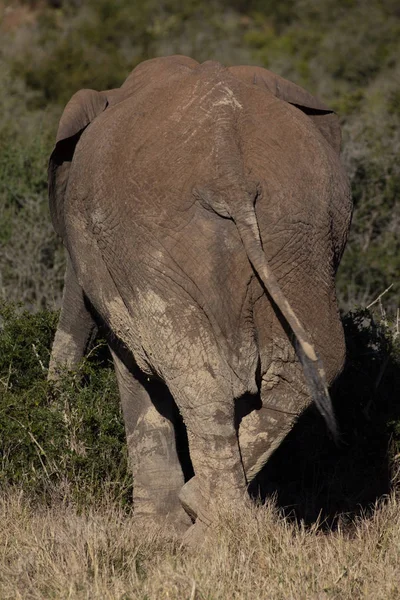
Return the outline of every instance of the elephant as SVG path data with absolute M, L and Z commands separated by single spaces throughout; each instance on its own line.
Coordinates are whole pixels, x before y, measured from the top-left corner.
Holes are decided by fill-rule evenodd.
M 112 355 L 124 416 L 130 462 L 134 478 L 134 510 L 139 523 L 163 522 L 187 541 L 200 539 L 218 520 L 215 504 L 237 502 L 246 495 L 250 483 L 293 426 L 299 415 L 314 401 L 334 438 L 338 434 L 328 389 L 344 366 L 345 346 L 335 289 L 335 276 L 346 242 L 352 211 L 348 180 L 339 158 L 341 138 L 338 116 L 304 89 L 256 65 L 226 67 L 215 61 L 200 62 L 178 55 L 146 60 L 134 69 L 120 88 L 107 91 L 82 90 L 73 95 L 63 112 L 49 166 L 49 197 L 52 222 L 66 249 L 67 263 L 61 313 L 50 359 L 49 379 L 57 379 L 61 364 L 72 369 L 82 358 L 95 326 L 103 329 Z

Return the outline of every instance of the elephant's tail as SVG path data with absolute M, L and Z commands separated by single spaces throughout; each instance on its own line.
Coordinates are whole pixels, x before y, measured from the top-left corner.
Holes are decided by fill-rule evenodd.
M 230 214 L 236 225 L 241 238 L 249 260 L 276 306 L 283 316 L 296 338 L 296 350 L 302 365 L 305 376 L 312 398 L 324 419 L 331 434 L 335 441 L 339 440 L 336 421 L 327 385 L 325 371 L 321 360 L 318 356 L 309 336 L 290 305 L 270 267 L 262 247 L 258 224 L 253 204 L 244 207 L 242 203 L 242 210 L 238 210 L 239 215 Z

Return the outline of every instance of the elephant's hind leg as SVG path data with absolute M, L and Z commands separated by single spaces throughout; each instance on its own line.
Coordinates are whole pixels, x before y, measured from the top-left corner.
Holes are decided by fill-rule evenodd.
M 185 463 L 185 456 L 180 459 L 177 448 L 177 438 L 179 446 L 178 412 L 171 396 L 164 389 L 164 395 L 160 397 L 160 385 L 150 383 L 146 386 L 135 377 L 113 350 L 112 350 L 124 416 L 127 438 L 129 461 L 133 472 L 134 482 L 134 510 L 138 521 L 168 522 L 179 533 L 183 533 L 192 523 L 190 518 L 179 503 L 178 494 L 185 482 L 185 477 L 182 467 L 191 474 L 189 465 Z M 184 455 L 184 447 L 179 449 Z
M 250 488 L 255 492 L 255 486 L 258 474 L 271 456 L 291 430 L 295 422 L 310 402 L 308 395 L 299 385 L 296 389 L 294 384 L 283 378 L 271 388 L 264 379 L 261 386 L 261 403 L 260 407 L 246 415 L 242 420 L 239 426 L 239 442 L 244 466 L 247 478 L 250 484 Z M 297 369 L 297 365 L 293 365 L 293 369 Z
M 246 494 L 246 482 L 241 460 L 234 418 L 234 406 L 231 383 L 209 364 L 197 365 L 197 369 L 173 378 L 169 386 L 182 414 L 188 433 L 190 455 L 195 475 L 182 489 L 180 497 L 185 508 L 193 517 L 197 517 L 195 525 L 187 532 L 186 541 L 197 540 L 199 532 L 201 537 L 204 530 L 218 518 L 214 511 L 215 506 L 242 499 Z
M 95 324 L 87 307 L 85 301 L 84 293 L 77 280 L 71 261 L 68 256 L 64 285 L 64 289 L 61 312 L 58 325 L 53 344 L 50 361 L 48 378 L 53 381 L 57 380 L 59 376 L 58 372 L 59 368 L 66 368 L 71 369 L 77 366 L 83 357 L 86 348 L 95 328 Z

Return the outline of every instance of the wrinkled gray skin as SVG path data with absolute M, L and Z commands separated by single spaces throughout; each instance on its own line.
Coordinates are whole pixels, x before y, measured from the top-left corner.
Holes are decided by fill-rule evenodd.
M 68 261 L 62 310 L 51 357 L 50 378 L 56 378 L 58 365 L 74 366 L 82 357 L 95 324 L 104 327 L 113 356 L 124 413 L 135 486 L 134 497 L 137 518 L 166 519 L 192 541 L 215 519 L 209 500 L 234 501 L 244 495 L 246 487 L 293 425 L 294 420 L 314 399 L 334 435 L 335 424 L 327 389 L 344 366 L 345 347 L 333 281 L 344 248 L 351 215 L 348 183 L 339 161 L 340 131 L 336 115 L 299 87 L 259 67 L 224 67 L 216 62 L 199 63 L 189 58 L 177 56 L 147 61 L 138 66 L 119 89 L 106 92 L 83 90 L 74 95 L 63 113 L 49 169 L 50 206 L 53 222 L 67 249 Z M 246 393 L 259 394 L 259 404 L 237 400 Z M 190 458 L 185 452 L 187 434 Z

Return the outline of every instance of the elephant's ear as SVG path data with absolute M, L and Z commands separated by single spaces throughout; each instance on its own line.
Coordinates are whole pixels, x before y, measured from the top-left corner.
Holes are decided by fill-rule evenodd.
M 325 138 L 338 154 L 340 153 L 341 139 L 341 133 L 339 120 L 336 114 L 318 99 L 299 86 L 279 76 L 264 68 L 254 66 L 235 66 L 228 69 L 239 79 L 250 85 L 255 85 L 261 88 L 266 89 L 277 97 L 295 106 L 307 114 L 317 127 Z
M 49 198 L 51 219 L 56 232 L 64 239 L 64 226 L 63 207 L 65 194 L 68 182 L 69 171 L 76 146 L 84 129 L 101 113 L 105 110 L 108 104 L 106 93 L 85 89 L 74 94 L 66 106 L 60 120 L 56 140 L 56 144 L 50 157 L 48 172 Z

